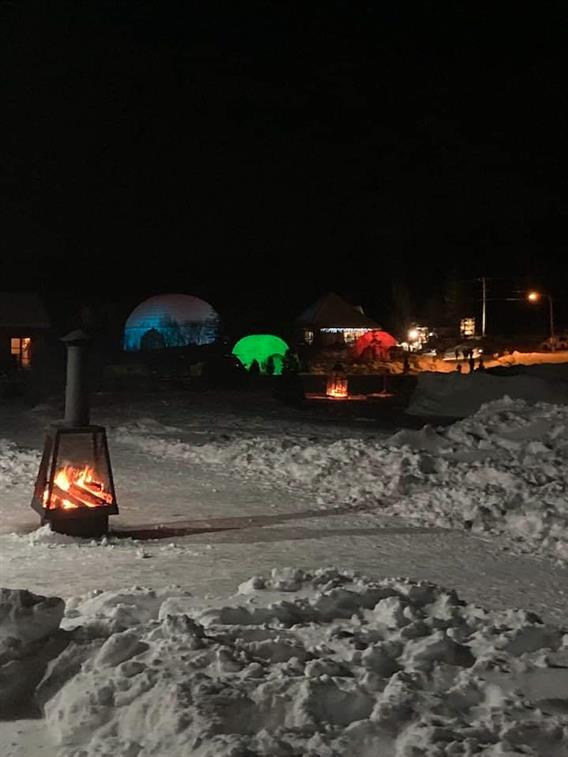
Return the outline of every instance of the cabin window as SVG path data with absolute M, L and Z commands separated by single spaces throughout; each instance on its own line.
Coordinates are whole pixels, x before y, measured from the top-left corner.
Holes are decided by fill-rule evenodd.
M 304 339 L 306 344 L 310 345 L 313 343 L 314 339 L 314 332 L 311 330 L 307 329 L 305 330 L 304 331 Z
M 18 367 L 23 368 L 29 368 L 31 361 L 31 338 L 27 337 L 16 337 L 11 339 L 11 354 Z
M 354 329 L 343 329 L 343 336 L 345 343 L 350 344 L 354 343 L 360 336 L 369 329 L 352 328 Z

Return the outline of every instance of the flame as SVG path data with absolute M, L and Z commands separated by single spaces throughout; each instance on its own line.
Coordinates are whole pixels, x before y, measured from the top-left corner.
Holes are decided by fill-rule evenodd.
M 327 396 L 333 398 L 344 398 L 348 396 L 347 390 L 343 389 L 337 389 L 333 388 L 327 392 Z
M 326 390 L 327 397 L 333 399 L 343 399 L 348 397 L 348 390 L 347 379 L 343 377 L 333 377 L 328 380 Z
M 48 509 L 77 509 L 82 506 L 91 508 L 102 507 L 113 504 L 113 495 L 105 490 L 104 485 L 97 477 L 94 469 L 87 465 L 81 468 L 67 465 L 57 471 L 54 477 L 52 494 L 49 498 L 49 485 L 44 492 L 43 499 L 44 507 Z M 69 492 L 69 498 L 62 496 L 64 492 Z

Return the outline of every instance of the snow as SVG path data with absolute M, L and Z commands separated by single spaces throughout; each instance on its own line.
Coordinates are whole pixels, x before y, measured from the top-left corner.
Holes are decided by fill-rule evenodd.
M 0 439 L 0 485 L 4 489 L 10 489 L 17 485 L 24 483 L 32 488 L 35 481 L 40 459 L 39 453 L 34 450 L 23 450 L 14 443 L 5 439 Z
M 43 638 L 58 628 L 64 612 L 64 601 L 57 598 L 45 598 L 36 596 L 25 590 L 16 590 L 4 588 L 0 588 L 0 644 L 7 639 L 13 639 L 24 645 Z
M 547 366 L 541 365 L 528 368 L 507 369 L 516 371 L 514 375 L 496 375 L 485 372 L 478 372 L 463 375 L 457 372 L 447 373 L 422 373 L 418 375 L 416 388 L 411 397 L 407 410 L 411 415 L 461 418 L 474 414 L 483 404 L 500 399 L 506 396 L 512 399 L 522 399 L 528 402 L 546 402 L 554 404 L 568 404 L 568 377 L 564 366 Z
M 47 725 L 61 756 L 108 757 L 275 755 L 390 755 L 545 754 L 549 757 L 568 755 L 568 636 L 565 630 L 522 610 L 490 611 L 460 599 L 452 589 L 396 577 L 379 581 L 332 567 L 313 571 L 276 567 L 267 576 L 253 576 L 222 602 L 202 602 L 176 586 L 158 593 L 137 587 L 119 592 L 94 593 L 68 601 L 64 626 L 70 623 L 67 648 L 49 664 L 35 692 L 45 705 Z
M 529 551 L 546 553 L 560 560 L 568 560 L 568 537 L 565 492 L 568 486 L 568 447 L 566 432 L 568 428 L 568 407 L 505 398 L 485 405 L 472 417 L 443 429 L 401 430 L 388 439 L 352 438 L 319 442 L 300 436 L 293 438 L 281 435 L 247 436 L 236 433 L 196 444 L 147 433 L 147 425 L 117 426 L 112 437 L 157 459 L 167 458 L 188 466 L 209 466 L 229 469 L 244 479 L 269 483 L 295 491 L 309 491 L 320 505 L 373 506 L 379 513 L 398 516 L 415 524 L 470 529 L 476 532 L 506 534 Z
M 6 440 L 0 440 L 0 473 L 4 494 L 0 501 L 0 585 L 10 587 L 0 620 L 4 656 L 0 658 L 0 698 L 14 706 L 13 723 L 0 724 L 0 753 L 7 756 L 245 754 L 330 755 L 520 755 L 565 756 L 568 653 L 566 630 L 568 573 L 565 502 L 568 406 L 505 398 L 486 404 L 470 417 L 444 427 L 402 428 L 394 434 L 370 423 L 315 423 L 274 406 L 215 410 L 204 396 L 185 395 L 183 402 L 163 397 L 138 406 L 134 400 L 100 409 L 93 419 L 107 425 L 120 509 L 108 538 L 89 541 L 62 536 L 37 526 L 37 514 L 29 507 L 45 422 L 58 412 L 49 405 L 27 414 L 0 408 Z M 62 597 L 64 603 L 17 592 L 24 587 L 40 595 Z M 32 701 L 47 720 L 33 721 Z
M 515 350 L 508 354 L 495 357 L 489 354 L 483 354 L 485 368 L 512 368 L 542 365 L 545 371 L 553 366 L 557 366 L 566 373 L 568 366 L 568 351 L 564 350 L 537 352 L 522 352 Z M 450 351 L 450 356 L 444 357 L 416 354 L 411 355 L 411 367 L 423 371 L 434 371 L 440 373 L 456 372 L 456 363 L 461 364 L 467 374 L 470 370 L 465 360 L 455 361 L 453 351 Z

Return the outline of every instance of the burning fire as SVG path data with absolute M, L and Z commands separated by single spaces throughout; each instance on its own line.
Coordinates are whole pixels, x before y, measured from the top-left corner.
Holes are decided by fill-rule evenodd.
M 347 379 L 342 377 L 336 377 L 328 380 L 326 390 L 326 394 L 328 398 L 337 399 L 343 399 L 348 397 L 348 390 Z
M 90 508 L 102 507 L 113 504 L 113 495 L 105 490 L 103 483 L 97 479 L 94 469 L 87 465 L 81 468 L 68 465 L 60 469 L 54 477 L 51 499 L 49 495 L 49 486 L 45 491 L 43 497 L 43 504 L 46 509 L 74 509 L 86 506 Z
M 343 388 L 338 389 L 334 388 L 333 388 L 328 391 L 327 392 L 327 396 L 333 398 L 344 398 L 348 396 L 348 395 L 347 391 Z

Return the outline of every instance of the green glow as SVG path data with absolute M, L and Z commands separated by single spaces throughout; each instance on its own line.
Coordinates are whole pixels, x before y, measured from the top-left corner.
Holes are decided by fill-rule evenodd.
M 256 359 L 258 361 L 262 373 L 266 372 L 265 367 L 266 361 L 271 355 L 274 360 L 274 374 L 278 375 L 282 373 L 283 358 L 289 347 L 284 340 L 276 336 L 264 334 L 255 334 L 244 337 L 237 342 L 233 348 L 232 352 L 248 370 L 252 361 Z

